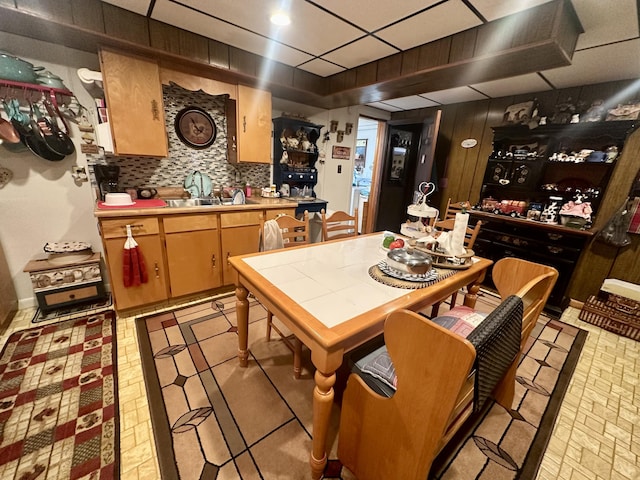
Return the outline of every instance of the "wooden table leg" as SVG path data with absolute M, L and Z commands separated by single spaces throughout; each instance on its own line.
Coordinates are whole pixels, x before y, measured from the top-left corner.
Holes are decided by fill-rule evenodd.
M 239 362 L 241 367 L 248 367 L 248 330 L 249 312 L 248 291 L 245 287 L 238 285 L 235 290 L 236 296 L 236 311 L 238 334 L 238 354 Z
M 482 276 L 476 279 L 471 283 L 467 285 L 464 301 L 464 305 L 471 308 L 475 308 L 476 303 L 477 299 L 477 295 L 480 289 L 481 284 L 484 279 L 484 273 Z
M 315 380 L 315 386 L 313 396 L 313 418 L 312 449 L 310 457 L 310 463 L 313 479 L 317 480 L 322 477 L 327 461 L 326 445 L 328 429 L 334 396 L 334 391 L 333 387 L 336 380 L 335 371 L 329 374 L 325 374 L 316 369 L 314 378 Z

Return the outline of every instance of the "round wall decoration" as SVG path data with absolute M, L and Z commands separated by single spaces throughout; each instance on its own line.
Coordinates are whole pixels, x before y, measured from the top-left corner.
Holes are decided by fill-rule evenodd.
M 478 143 L 479 142 L 475 139 L 473 138 L 469 138 L 467 139 L 466 139 L 461 142 L 461 146 L 464 148 L 470 148 L 475 147 Z
M 202 108 L 194 106 L 188 106 L 177 113 L 175 120 L 175 130 L 177 135 L 183 143 L 192 148 L 199 149 L 203 149 L 208 147 L 215 141 L 217 130 L 213 118 Z

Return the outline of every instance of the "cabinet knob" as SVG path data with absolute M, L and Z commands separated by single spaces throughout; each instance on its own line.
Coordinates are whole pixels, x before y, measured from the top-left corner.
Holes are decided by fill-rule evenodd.
M 217 267 L 216 266 L 216 258 L 214 253 L 211 258 L 212 269 L 213 268 Z
M 69 297 L 71 300 L 75 299 L 75 294 L 70 294 Z
M 227 261 L 227 265 L 230 266 L 229 257 L 230 259 L 230 252 L 227 252 L 227 256 L 226 257 Z
M 246 133 L 246 116 L 247 115 L 243 116 L 243 132 Z
M 156 278 L 160 278 L 159 271 L 159 267 L 157 261 L 154 265 L 154 269 L 156 277 Z

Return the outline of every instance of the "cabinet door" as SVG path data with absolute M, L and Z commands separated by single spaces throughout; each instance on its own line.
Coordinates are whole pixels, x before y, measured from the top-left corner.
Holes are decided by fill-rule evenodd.
M 270 163 L 272 111 L 271 98 L 270 92 L 255 89 L 240 85 L 238 86 L 237 117 L 237 162 Z
M 256 253 L 259 249 L 259 245 L 260 225 L 249 225 L 227 228 L 221 230 L 223 266 L 223 285 L 229 285 L 233 283 L 233 271 L 227 259 L 232 256 L 250 253 Z
M 168 153 L 168 143 L 165 124 L 162 89 L 159 76 L 159 67 L 155 62 L 114 52 L 109 50 L 101 50 L 100 58 L 110 126 L 113 138 L 114 153 L 118 155 L 137 155 L 166 157 Z
M 108 238 L 103 240 L 110 277 L 110 283 L 117 311 L 162 301 L 168 299 L 163 261 L 163 250 L 160 235 L 136 235 L 135 239 L 143 256 L 148 273 L 148 282 L 139 286 L 124 287 L 123 280 L 123 254 L 125 238 Z
M 170 282 L 171 296 L 175 297 L 217 288 L 222 285 L 222 270 L 220 258 L 219 230 L 201 230 L 203 231 L 183 232 L 166 234 L 166 244 L 167 258 Z

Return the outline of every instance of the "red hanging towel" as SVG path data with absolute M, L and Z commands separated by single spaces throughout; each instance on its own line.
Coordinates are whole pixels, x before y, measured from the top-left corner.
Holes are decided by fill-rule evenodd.
M 139 248 L 137 243 L 133 238 L 130 225 L 127 225 L 127 238 L 124 249 L 123 258 L 123 283 L 125 287 L 138 286 L 148 282 L 148 274 L 142 253 Z
M 131 259 L 131 250 L 125 247 L 123 251 L 123 283 L 125 287 L 131 286 L 132 282 Z
M 139 255 L 138 248 L 137 246 L 129 250 L 131 253 L 131 259 L 132 281 L 132 285 L 137 286 L 141 285 L 141 281 L 139 265 Z

